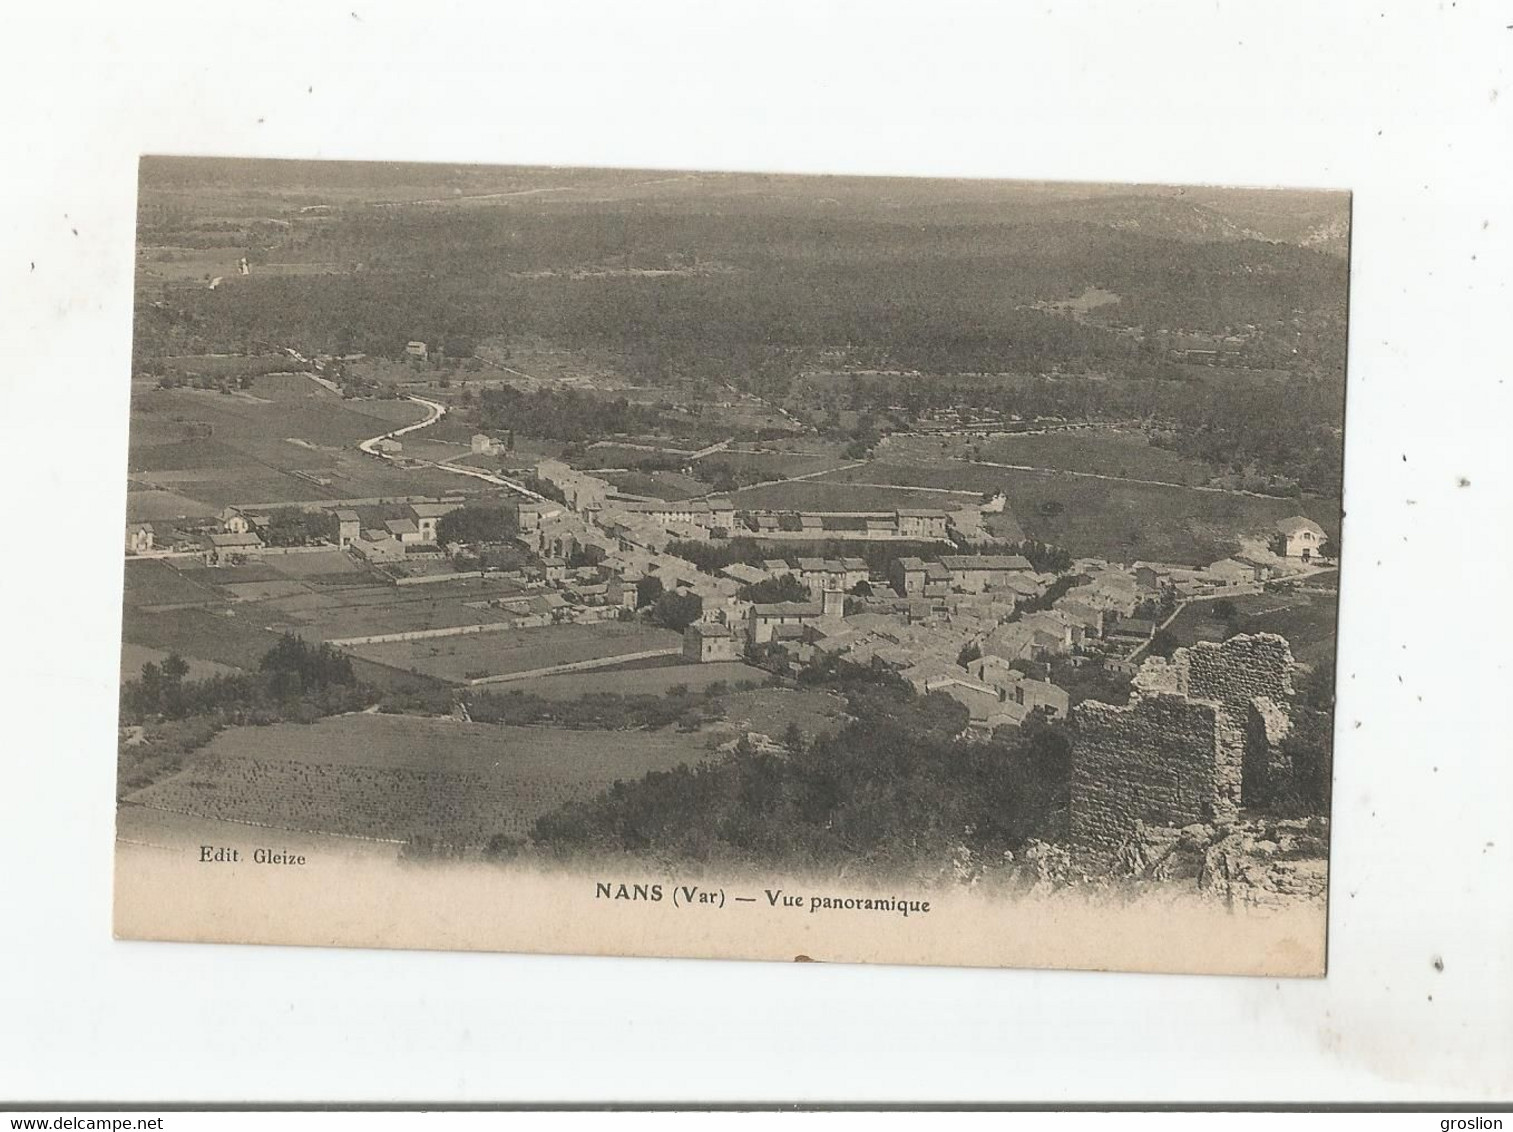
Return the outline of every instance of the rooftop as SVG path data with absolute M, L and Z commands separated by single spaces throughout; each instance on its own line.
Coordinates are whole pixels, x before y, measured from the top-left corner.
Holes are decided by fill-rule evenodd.
M 237 534 L 218 532 L 210 535 L 210 541 L 214 547 L 262 546 L 261 540 L 253 533 Z
M 820 603 L 812 602 L 780 602 L 776 603 L 757 603 L 752 606 L 752 612 L 758 616 L 820 616 L 823 612 L 823 608 Z
M 958 555 L 942 556 L 939 561 L 952 570 L 996 570 L 1027 571 L 1032 569 L 1032 565 L 1027 558 L 1017 555 Z
M 1326 531 L 1317 523 L 1303 515 L 1294 515 L 1277 521 L 1276 527 L 1282 534 L 1293 534 L 1302 531 L 1308 531 L 1320 536 L 1324 535 Z

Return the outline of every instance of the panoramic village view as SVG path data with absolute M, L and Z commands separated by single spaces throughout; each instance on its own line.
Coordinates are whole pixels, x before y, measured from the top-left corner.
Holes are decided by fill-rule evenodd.
M 1325 899 L 1343 427 L 1348 198 L 1337 193 L 695 173 L 148 158 L 142 161 L 126 520 L 117 839 L 185 854 L 273 830 L 279 844 L 424 862 L 459 859 L 576 867 L 616 860 L 649 875 L 689 863 L 1042 891 L 1081 886 L 1159 886 L 1255 907 Z

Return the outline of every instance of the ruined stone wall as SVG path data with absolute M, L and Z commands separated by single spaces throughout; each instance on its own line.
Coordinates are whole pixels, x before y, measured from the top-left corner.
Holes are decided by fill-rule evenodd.
M 1072 713 L 1076 722 L 1071 797 L 1071 836 L 1074 847 L 1086 852 L 1110 854 L 1132 835 L 1138 822 L 1160 827 L 1233 819 L 1247 796 L 1263 801 L 1272 786 L 1289 772 L 1278 746 L 1288 727 L 1288 707 L 1293 697 L 1291 648 L 1282 636 L 1256 633 L 1177 650 L 1170 661 L 1148 658 L 1135 681 L 1135 694 L 1126 708 L 1086 701 Z
M 1179 652 L 1173 660 L 1185 668 L 1184 690 L 1191 696 L 1220 703 L 1233 726 L 1241 731 L 1237 760 L 1221 768 L 1222 788 L 1237 807 L 1244 798 L 1262 802 L 1286 770 L 1276 748 L 1287 727 L 1287 711 L 1294 694 L 1292 679 L 1294 664 L 1288 640 L 1275 634 L 1238 635 L 1221 643 L 1204 642 Z
M 1075 850 L 1109 856 L 1132 834 L 1138 822 L 1180 826 L 1234 816 L 1235 809 L 1222 774 L 1232 763 L 1237 775 L 1243 731 L 1233 726 L 1217 704 L 1176 695 L 1137 696 L 1126 706 L 1118 707 L 1093 701 L 1081 703 L 1072 714 L 1076 724 L 1071 786 L 1070 837 Z
M 1237 635 L 1221 643 L 1204 642 L 1179 651 L 1178 663 L 1185 662 L 1188 673 L 1185 689 L 1190 696 L 1235 706 L 1237 714 L 1243 714 L 1245 703 L 1264 696 L 1276 703 L 1290 703 L 1294 693 L 1291 676 L 1294 663 L 1289 644 L 1285 638 L 1274 634 Z

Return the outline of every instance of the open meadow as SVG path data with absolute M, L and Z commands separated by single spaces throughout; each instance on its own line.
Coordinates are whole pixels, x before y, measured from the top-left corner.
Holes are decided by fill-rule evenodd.
M 780 741 L 790 725 L 795 726 L 808 738 L 838 729 L 846 722 L 845 701 L 835 693 L 817 689 L 764 687 L 757 689 L 732 693 L 720 699 L 726 718 L 714 727 L 717 732 L 724 731 L 733 737 L 748 732 L 763 734 Z

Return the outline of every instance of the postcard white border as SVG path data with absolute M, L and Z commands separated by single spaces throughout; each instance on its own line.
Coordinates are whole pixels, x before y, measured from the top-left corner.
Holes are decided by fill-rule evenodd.
M 425 4 L 267 0 L 223 10 L 192 3 L 28 5 L 10 17 L 13 49 L 0 76 L 7 114 L 0 290 L 8 307 L 0 379 L 15 550 L 4 558 L 10 645 L 4 652 L 8 786 L 0 795 L 1 1095 L 38 1098 L 257 1100 L 1329 1100 L 1486 1099 L 1513 1094 L 1513 771 L 1506 729 L 1509 541 L 1507 334 L 1510 264 L 1508 10 L 1501 4 L 1219 3 L 695 3 Z M 141 152 L 1309 186 L 1354 189 L 1354 244 L 1330 977 L 1311 981 L 346 951 L 112 942 L 110 928 L 116 673 L 135 163 Z M 58 418 L 36 416 L 39 395 L 66 387 Z

